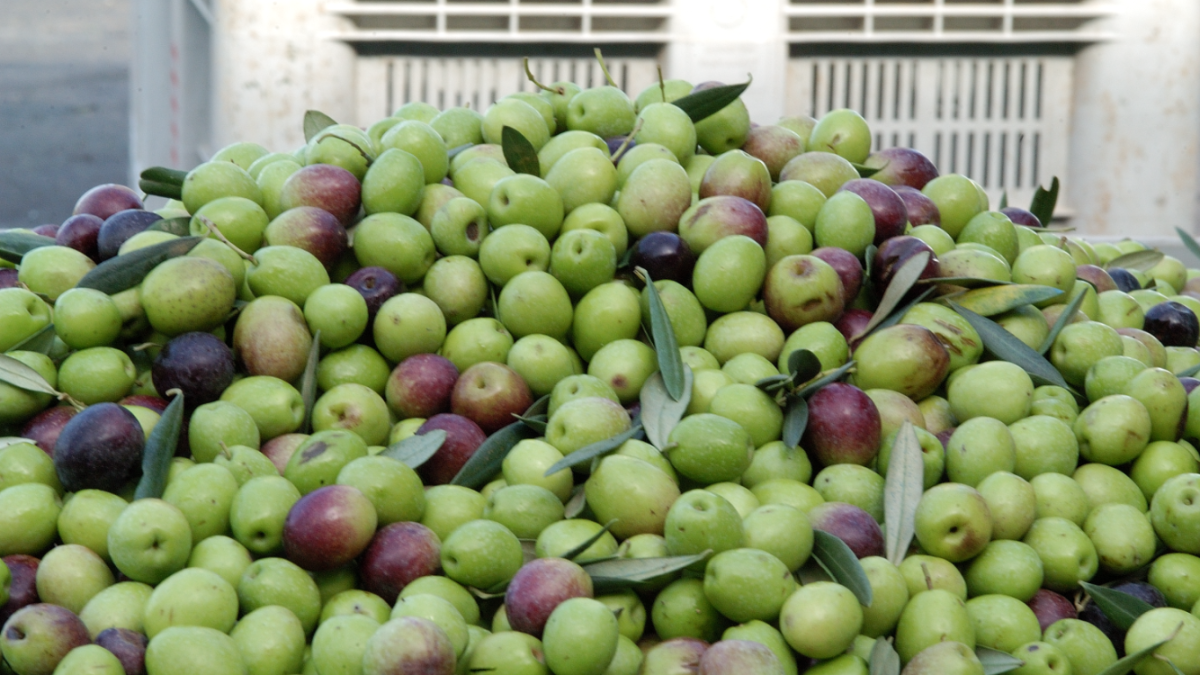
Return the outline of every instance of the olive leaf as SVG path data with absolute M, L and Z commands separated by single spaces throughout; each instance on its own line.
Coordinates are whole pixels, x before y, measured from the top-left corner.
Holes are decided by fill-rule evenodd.
M 1195 375 L 1200 372 L 1200 364 L 1190 367 L 1178 373 L 1177 372 L 1177 377 L 1191 377 Z
M 877 638 L 871 651 L 868 665 L 869 669 L 869 675 L 900 675 L 901 669 L 901 661 L 899 655 L 885 636 Z
M 960 286 L 967 288 L 982 288 L 996 286 L 1011 285 L 1012 281 L 1004 281 L 979 277 L 932 277 L 934 278 L 919 279 L 918 284 L 942 284 Z
M 807 426 L 809 411 L 807 400 L 799 395 L 788 396 L 782 433 L 782 439 L 787 448 L 794 449 L 799 445 Z
M 673 100 L 672 104 L 682 109 L 689 117 L 693 123 L 697 123 L 720 111 L 733 102 L 749 87 L 753 80 L 751 75 L 746 83 L 741 84 L 725 85 L 692 93 L 679 99 Z
M 474 146 L 474 143 L 467 143 L 455 147 L 447 151 L 447 160 L 452 159 L 464 151 Z
M 915 532 L 915 514 L 924 490 L 924 463 L 922 449 L 911 423 L 905 420 L 896 437 L 886 470 L 886 480 L 884 493 L 885 505 L 886 543 L 887 559 L 897 566 L 904 560 Z
M 864 333 L 862 338 L 877 331 L 890 327 L 899 323 L 910 309 L 923 302 L 933 293 L 935 289 L 931 287 L 926 289 L 878 323 L 871 331 Z
M 877 308 L 871 319 L 861 332 L 860 336 L 868 334 L 897 308 L 914 285 L 928 264 L 931 255 L 930 251 L 921 251 L 904 262 L 895 272 L 883 295 Z
M 516 173 L 527 174 L 540 177 L 540 165 L 537 152 L 530 141 L 518 130 L 509 126 L 504 126 L 502 130 L 502 151 L 507 164 Z
M 999 325 L 992 321 L 952 302 L 950 306 L 967 320 L 982 338 L 986 349 L 999 358 L 1018 365 L 1033 377 L 1069 390 L 1069 386 L 1055 367 L 1048 362 L 1043 355 L 1035 351 Z
M 31 250 L 42 247 L 56 245 L 55 238 L 39 235 L 27 230 L 14 230 L 0 231 L 0 259 L 13 263 L 20 263 L 23 256 Z
M 538 433 L 544 435 L 547 426 L 550 395 L 546 394 L 538 399 L 523 413 L 519 415 L 514 414 L 513 417 L 525 424 Z
M 436 429 L 425 433 L 411 436 L 391 445 L 379 454 L 381 455 L 399 461 L 414 469 L 418 468 L 434 456 L 444 443 L 446 439 L 446 432 L 440 429 Z
M 619 447 L 625 442 L 635 438 L 640 439 L 643 435 L 643 428 L 640 422 L 635 422 L 629 430 L 605 440 L 592 443 L 569 454 L 546 470 L 543 476 L 547 477 L 561 470 L 589 462 L 594 458 L 612 451 Z
M 1063 290 L 1038 284 L 1009 284 L 971 290 L 956 298 L 955 302 L 962 306 L 983 316 L 993 316 L 1007 312 L 1018 307 L 1043 301 L 1062 295 Z
M 1029 211 L 1035 215 L 1044 226 L 1048 226 L 1052 220 L 1059 192 L 1060 185 L 1057 176 L 1052 178 L 1050 190 L 1045 190 L 1039 185 L 1032 199 Z
M 1008 197 L 1007 190 L 1004 190 L 997 206 L 998 211 L 1008 207 Z
M 500 471 L 504 460 L 513 447 L 523 440 L 536 437 L 539 433 L 523 422 L 519 421 L 504 427 L 487 438 L 476 450 L 451 481 L 451 484 L 476 489 L 486 484 Z
M 526 411 L 525 410 L 521 417 L 531 417 L 541 415 L 547 415 L 549 411 L 549 406 L 551 399 L 551 395 L 547 394 L 534 401 Z
M 836 536 L 820 530 L 813 530 L 814 537 L 812 554 L 827 570 L 835 581 L 850 590 L 864 607 L 869 607 L 873 601 L 872 587 L 858 559 L 845 542 Z
M 650 443 L 661 451 L 666 447 L 670 433 L 683 417 L 690 402 L 693 377 L 691 369 L 685 363 L 684 368 L 684 394 L 677 400 L 673 400 L 667 391 L 660 371 L 654 374 L 646 381 L 640 393 L 641 417 L 646 436 Z
M 977 646 L 975 650 L 976 655 L 983 667 L 984 675 L 999 675 L 1013 671 L 1025 665 L 1024 661 L 1005 652 L 985 647 Z
M 106 260 L 87 272 L 78 283 L 76 287 L 93 289 L 112 295 L 136 287 L 153 269 L 166 260 L 185 255 L 201 241 L 203 237 L 182 237 L 135 250 Z
M 646 282 L 651 322 L 651 337 L 653 341 L 659 368 L 666 389 L 672 399 L 678 401 L 684 396 L 685 384 L 682 359 L 670 319 L 656 287 L 648 271 L 638 266 L 634 272 Z
M 1086 298 L 1086 292 L 1082 292 L 1072 299 L 1060 314 L 1056 322 L 1047 335 L 1039 347 L 1038 352 L 1044 355 L 1050 350 L 1060 333 L 1070 322 Z
M 1200 243 L 1194 237 L 1184 230 L 1176 226 L 1175 230 L 1178 235 L 1185 246 L 1192 254 L 1198 258 L 1200 258 Z
M 182 198 L 182 187 L 174 184 L 139 179 L 138 184 L 138 188 L 147 195 L 159 196 L 165 198 L 178 200 Z
M 775 393 L 793 384 L 793 377 L 789 375 L 776 375 L 763 378 L 755 382 L 755 386 L 767 393 Z
M 143 170 L 139 175 L 140 179 L 169 185 L 182 186 L 189 171 L 172 169 L 167 167 L 155 166 Z
M 1127 631 L 1134 622 L 1140 615 L 1153 609 L 1150 604 L 1130 594 L 1114 589 L 1096 585 L 1086 582 L 1080 582 L 1080 584 L 1100 610 L 1122 631 Z
M 63 395 L 53 387 L 34 369 L 22 362 L 5 354 L 0 356 L 0 382 L 4 382 L 19 389 L 58 397 Z
M 820 374 L 822 367 L 820 360 L 814 353 L 806 349 L 797 349 L 788 355 L 787 364 L 788 371 L 796 383 L 805 383 Z
M 163 219 L 155 222 L 147 228 L 147 231 L 160 231 L 182 237 L 188 236 L 190 232 L 191 217 L 185 216 L 173 218 Z
M 583 485 L 578 485 L 573 489 L 572 494 L 564 506 L 564 519 L 572 519 L 578 517 L 586 508 L 586 494 Z
M 315 404 L 317 389 L 316 373 L 320 358 L 320 345 L 321 331 L 319 328 L 312 337 L 312 341 L 301 381 L 300 391 L 304 407 L 304 417 L 300 429 L 300 433 L 308 433 L 311 428 L 311 422 L 312 412 Z
M 872 167 L 857 163 L 852 163 L 852 165 L 856 170 L 861 178 L 868 178 L 874 175 L 883 169 L 885 167 Z
M 838 368 L 807 384 L 795 394 L 796 396 L 806 398 L 828 384 L 841 379 L 857 364 L 852 360 Z
M 175 455 L 183 422 L 184 402 L 184 394 L 178 391 L 172 399 L 156 424 L 145 444 L 142 461 L 142 476 L 136 488 L 135 499 L 154 498 L 161 497 L 166 487 L 167 479 L 172 461 Z
M 310 142 L 319 133 L 328 127 L 336 125 L 336 121 L 327 115 L 319 111 L 313 110 L 307 110 L 304 116 L 303 123 L 303 128 L 306 142 Z
M 585 572 L 591 576 L 595 593 L 600 594 L 637 587 L 642 584 L 655 581 L 675 573 L 704 560 L 711 554 L 711 549 L 694 555 L 652 558 L 619 558 L 593 563 L 583 566 Z
M 613 519 L 608 522 L 598 531 L 587 539 L 561 555 L 560 557 L 573 561 L 589 549 L 593 545 L 601 539 L 604 535 L 608 533 L 612 526 L 616 524 L 619 520 Z
M 1105 270 L 1118 268 L 1145 272 L 1151 269 L 1159 263 L 1166 256 L 1161 251 L 1153 250 L 1142 250 L 1121 255 L 1108 262 L 1105 266 Z
M 56 335 L 53 322 L 43 327 L 6 350 L 9 353 L 19 351 L 37 352 L 45 355 L 49 353 L 53 346 Z
M 548 416 L 544 414 L 531 416 L 518 415 L 514 414 L 515 418 L 536 433 L 544 435 L 548 425 Z
M 1177 675 L 1186 675 L 1179 668 L 1175 663 L 1168 658 L 1160 655 L 1157 655 L 1154 657 L 1166 663 L 1169 668 Z
M 1172 637 L 1155 643 L 1137 652 L 1127 655 L 1101 671 L 1095 675 L 1126 675 L 1132 671 L 1147 658 L 1151 656 L 1153 652 L 1174 638 L 1174 634 Z

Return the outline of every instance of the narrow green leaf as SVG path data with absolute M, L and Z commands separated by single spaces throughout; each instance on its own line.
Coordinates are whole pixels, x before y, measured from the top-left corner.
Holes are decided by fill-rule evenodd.
M 661 373 L 656 373 L 644 384 L 640 393 L 641 417 L 646 436 L 650 443 L 660 450 L 666 447 L 670 433 L 683 417 L 690 402 L 693 378 L 691 368 L 684 364 L 684 394 L 677 400 L 672 399 L 665 387 Z
M 0 258 L 12 263 L 19 263 L 26 253 L 36 248 L 55 245 L 55 239 L 36 234 L 27 230 L 13 230 L 0 231 Z
M 304 116 L 303 127 L 306 142 L 310 142 L 319 132 L 329 127 L 337 124 L 337 122 L 327 115 L 319 111 L 313 110 L 307 110 Z
M 895 273 L 883 295 L 875 312 L 861 334 L 866 336 L 881 322 L 893 313 L 900 304 L 919 278 L 929 261 L 931 255 L 930 251 L 923 251 L 906 260 Z
M 788 397 L 782 434 L 782 440 L 789 449 L 794 449 L 799 445 L 807 425 L 809 409 L 806 398 L 796 395 Z
M 1069 389 L 1069 386 L 1058 371 L 1039 353 L 1030 348 L 1013 335 L 994 322 L 954 303 L 950 303 L 951 307 L 966 319 L 981 337 L 987 350 L 996 356 L 1019 366 L 1032 376 L 1040 378 L 1047 382 Z
M 203 237 L 183 237 L 142 248 L 108 259 L 92 269 L 78 282 L 77 287 L 94 289 L 112 295 L 137 286 L 156 266 L 169 259 L 185 255 L 201 241 Z
M 826 567 L 835 581 L 852 591 L 862 606 L 869 607 L 873 599 L 871 585 L 858 559 L 845 542 L 836 536 L 820 530 L 814 530 L 813 556 Z
M 975 277 L 936 277 L 918 280 L 917 284 L 930 284 L 928 285 L 942 284 L 960 286 L 967 288 L 983 288 L 997 286 L 1009 285 L 1013 282 Z
M 1127 631 L 1134 622 L 1140 615 L 1153 609 L 1150 604 L 1132 595 L 1118 590 L 1096 585 L 1086 582 L 1079 582 L 1100 610 L 1122 631 Z
M 142 476 L 136 488 L 135 499 L 160 498 L 165 490 L 170 466 L 175 455 L 183 422 L 184 396 L 181 392 L 174 396 L 156 424 L 145 444 L 142 463 Z
M 873 273 L 873 269 L 874 259 L 879 249 L 873 244 L 869 244 L 865 250 L 863 258 L 863 268 L 862 283 L 864 287 L 873 292 L 875 290 L 871 281 Z
M 1039 345 L 1038 352 L 1043 355 L 1047 353 L 1053 345 L 1059 334 L 1070 322 L 1082 304 L 1086 297 L 1086 293 L 1079 293 L 1066 307 L 1061 313 L 1055 324 L 1051 329 L 1044 341 Z
M 1177 675 L 1185 675 L 1179 667 L 1175 665 L 1173 661 L 1168 658 L 1162 657 L 1156 657 L 1167 664 L 1170 669 Z
M 27 351 L 48 354 L 52 347 L 56 336 L 54 324 L 50 323 L 40 329 L 5 351 L 10 353 L 17 351 Z
M 651 320 L 651 336 L 653 340 L 660 372 L 667 391 L 672 399 L 678 401 L 684 396 L 685 383 L 682 359 L 672 325 L 664 305 L 648 271 L 640 267 L 635 270 L 645 281 L 648 292 L 648 297 Z
M 901 669 L 901 661 L 899 655 L 886 637 L 879 637 L 875 642 L 870 655 L 869 664 L 869 675 L 900 675 Z
M 17 388 L 33 392 L 46 394 L 57 397 L 60 393 L 56 390 L 34 369 L 22 362 L 5 354 L 0 356 L 0 382 L 4 382 Z
M 935 289 L 931 287 L 926 289 L 904 305 L 893 312 L 887 317 L 881 321 L 870 331 L 864 334 L 864 337 L 878 331 L 895 325 L 901 321 L 908 311 L 928 298 L 933 293 Z
M 602 538 L 618 521 L 614 519 L 605 524 L 602 528 L 593 535 L 573 548 L 564 553 L 561 557 L 573 561 L 581 555 Z
M 171 183 L 167 183 L 140 179 L 138 182 L 138 187 L 144 194 L 163 197 L 169 199 L 182 199 L 182 193 L 181 186 Z
M 483 600 L 487 600 L 504 597 L 510 581 L 504 581 L 486 590 L 482 590 L 468 585 L 467 590 L 475 597 Z
M 670 102 L 681 109 L 687 114 L 693 123 L 697 123 L 720 111 L 733 102 L 752 84 L 752 78 L 743 84 L 725 85 L 693 93 Z
M 643 435 L 644 430 L 640 422 L 635 422 L 632 427 L 628 430 L 611 438 L 593 443 L 571 453 L 551 466 L 543 475 L 547 477 L 561 470 L 579 465 L 588 462 L 594 458 L 612 451 L 627 441 L 635 438 L 640 439 Z
M 570 499 L 564 504 L 564 519 L 572 519 L 577 517 L 586 509 L 586 495 L 583 484 L 576 486 L 573 490 Z
M 175 218 L 164 219 L 157 221 L 147 228 L 148 231 L 160 231 L 182 237 L 188 236 L 190 232 L 190 227 L 191 217 L 184 216 Z
M 316 399 L 317 387 L 316 373 L 320 358 L 320 345 L 321 332 L 319 328 L 312 338 L 312 342 L 301 381 L 300 391 L 304 406 L 304 418 L 301 426 L 300 433 L 309 433 L 311 426 L 311 418 Z
M 786 375 L 776 375 L 763 378 L 755 382 L 755 386 L 767 393 L 773 394 L 781 390 L 790 386 L 793 382 L 793 377 Z
M 971 290 L 954 300 L 960 305 L 983 316 L 994 316 L 1022 306 L 1043 301 L 1062 295 L 1063 291 L 1053 287 L 1036 284 L 1009 284 Z
M 502 130 L 502 151 L 507 164 L 514 172 L 536 176 L 540 176 L 540 164 L 536 150 L 528 139 L 516 129 L 505 125 Z
M 653 558 L 618 558 L 584 565 L 584 569 L 592 578 L 594 590 L 598 594 L 635 587 L 641 584 L 657 580 L 680 571 L 696 563 L 705 560 L 712 552 L 706 551 L 696 555 Z
M 1024 665 L 1024 661 L 1005 652 L 977 645 L 975 652 L 983 667 L 985 675 L 1001 675 L 1017 669 Z
M 522 417 L 532 417 L 540 415 L 547 415 L 549 411 L 549 406 L 551 398 L 550 394 L 546 394 L 541 397 L 532 403 L 528 409 L 522 414 Z
M 820 360 L 814 353 L 806 349 L 797 349 L 789 354 L 787 362 L 788 371 L 795 382 L 802 383 L 806 382 L 820 374 L 822 367 Z
M 852 163 L 852 165 L 856 170 L 861 178 L 868 178 L 879 172 L 884 167 L 870 167 L 863 164 Z
M 1029 210 L 1035 215 L 1044 226 L 1049 226 L 1052 220 L 1059 192 L 1060 185 L 1057 176 L 1052 178 L 1051 186 L 1049 190 L 1045 190 L 1039 185 L 1032 199 Z
M 1095 675 L 1126 675 L 1134 670 L 1139 664 L 1152 655 L 1155 650 L 1156 650 L 1171 640 L 1167 639 L 1153 644 L 1132 654 L 1128 654 L 1111 665 Z
M 998 204 L 997 209 L 1001 210 L 1008 207 L 1008 197 L 1007 192 L 1005 189 L 1002 194 Z
M 1200 243 L 1194 237 L 1184 230 L 1176 226 L 1175 230 L 1181 240 L 1191 253 L 1198 258 L 1200 258 Z
M 1200 364 L 1197 365 L 1184 370 L 1177 374 L 1178 377 L 1190 377 L 1194 376 L 1198 373 L 1200 373 Z
M 548 423 L 548 416 L 544 414 L 527 417 L 523 415 L 514 415 L 515 418 L 535 432 L 544 436 Z
M 1145 272 L 1149 270 L 1159 263 L 1164 258 L 1164 254 L 1160 251 L 1154 250 L 1142 250 L 1121 255 L 1115 258 L 1105 265 L 1105 270 L 1118 268 Z
M 459 154 L 464 151 L 474 146 L 474 143 L 467 143 L 448 150 L 447 155 L 447 159 L 452 159 Z
M 187 171 L 171 169 L 166 167 L 157 166 L 144 169 L 139 176 L 140 179 L 156 182 L 169 184 L 182 185 L 188 173 Z
M 905 420 L 896 438 L 886 470 L 885 497 L 886 548 L 887 559 L 897 566 L 904 560 L 915 532 L 915 514 L 923 493 L 924 465 L 922 449 L 911 424 Z
M 484 485 L 500 472 L 503 460 L 515 445 L 523 440 L 536 437 L 538 433 L 523 422 L 519 421 L 504 427 L 487 438 L 472 455 L 452 480 L 451 484 L 476 489 Z
M 795 394 L 796 396 L 806 398 L 810 396 L 823 387 L 828 384 L 841 379 L 857 364 L 852 360 L 816 380 L 807 384 Z
M 440 429 L 436 429 L 427 433 L 411 436 L 389 446 L 380 455 L 399 461 L 414 469 L 418 468 L 434 456 L 444 443 L 446 438 L 446 432 Z

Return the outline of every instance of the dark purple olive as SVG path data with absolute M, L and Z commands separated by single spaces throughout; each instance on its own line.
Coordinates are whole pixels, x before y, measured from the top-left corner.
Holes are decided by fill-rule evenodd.
M 116 256 L 121 246 L 129 239 L 140 232 L 144 231 L 154 223 L 161 220 L 161 216 L 153 212 L 135 209 L 130 209 L 116 213 L 106 220 L 100 229 L 97 240 L 99 259 L 103 261 Z
M 352 287 L 362 295 L 366 302 L 370 319 L 373 320 L 379 308 L 389 299 L 394 296 L 405 292 L 405 286 L 397 277 L 387 270 L 381 267 L 364 267 L 354 272 L 345 280 L 345 284 Z
M 1190 393 L 1198 386 L 1200 386 L 1200 379 L 1193 377 L 1180 377 L 1179 380 L 1181 384 L 1184 388 L 1186 393 Z
M 69 247 L 81 252 L 95 260 L 99 258 L 98 247 L 98 236 L 104 221 L 92 214 L 80 214 L 71 217 L 64 221 L 56 235 L 56 244 Z
M 651 233 L 641 238 L 635 245 L 630 260 L 632 266 L 645 268 L 654 281 L 673 280 L 685 286 L 690 286 L 695 259 L 688 244 L 678 235 L 672 232 L 659 231 Z
M 936 204 L 919 190 L 906 185 L 897 185 L 892 188 L 901 198 L 905 204 L 908 216 L 908 222 L 914 227 L 925 224 L 940 225 L 940 213 Z
M 76 492 L 83 489 L 97 489 L 115 493 L 120 491 L 128 481 L 137 476 L 140 470 L 145 437 L 141 425 L 133 414 L 123 407 L 114 403 L 99 403 L 87 407 L 69 420 L 56 440 L 53 458 L 57 475 L 66 492 Z
M 1200 322 L 1193 311 L 1179 302 L 1168 301 L 1152 306 L 1145 314 L 1144 330 L 1158 339 L 1164 346 L 1195 347 L 1200 336 Z
M 166 398 L 172 389 L 179 389 L 184 395 L 185 406 L 189 409 L 217 400 L 225 389 L 232 383 L 235 372 L 234 356 L 232 350 L 219 339 L 210 333 L 202 332 L 189 332 L 171 339 L 162 349 L 153 362 L 151 373 L 155 390 Z
M 107 628 L 97 635 L 95 643 L 113 653 L 121 663 L 126 675 L 145 675 L 144 658 L 148 640 L 144 634 L 125 628 Z
M 1006 207 L 999 210 L 1004 214 L 1016 225 L 1022 225 L 1030 227 L 1041 228 L 1043 224 L 1037 216 L 1028 210 L 1018 207 Z
M 910 259 L 924 251 L 929 253 L 929 259 L 920 275 L 919 279 L 936 278 L 939 273 L 939 262 L 931 247 L 923 241 L 913 236 L 898 236 L 884 241 L 877 250 L 872 262 L 871 277 L 872 290 L 878 297 L 882 297 L 896 272 Z M 914 285 L 905 297 L 913 298 L 924 290 L 924 286 Z
M 886 240 L 903 234 L 909 218 L 905 201 L 890 187 L 881 182 L 868 178 L 858 178 L 845 183 L 837 190 L 852 192 L 863 198 L 871 209 L 874 217 L 876 231 L 874 243 L 877 247 Z
M 610 155 L 615 155 L 622 145 L 626 143 L 627 136 L 616 136 L 614 137 L 606 138 L 605 141 L 609 149 Z M 629 140 L 625 150 L 627 152 L 637 145 L 636 140 Z M 618 163 L 621 156 L 614 156 L 614 164 Z
M 7 268 L 3 269 L 0 269 L 0 289 L 19 287 L 19 273 L 17 269 Z
M 1134 275 L 1126 269 L 1120 268 L 1111 268 L 1106 270 L 1116 285 L 1118 290 L 1128 293 L 1142 288 L 1140 283 Z

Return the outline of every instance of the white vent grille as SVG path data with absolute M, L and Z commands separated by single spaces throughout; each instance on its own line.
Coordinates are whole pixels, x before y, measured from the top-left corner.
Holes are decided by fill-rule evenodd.
M 1096 27 L 1095 21 L 1115 13 L 1113 5 L 1085 0 L 845 0 L 838 2 L 823 0 L 790 0 L 784 9 L 788 22 L 788 39 L 793 42 L 1061 42 L 1089 42 L 1110 39 L 1113 35 Z
M 412 41 L 421 42 L 470 41 L 501 43 L 518 42 L 591 43 L 665 43 L 671 38 L 668 33 L 671 8 L 666 0 L 506 0 L 484 2 L 462 2 L 454 0 L 367 0 L 360 2 L 331 3 L 327 10 L 353 21 L 353 29 L 333 36 L 348 42 L 389 42 Z
M 1027 205 L 1038 184 L 1066 175 L 1073 65 L 1070 57 L 946 58 L 793 58 L 789 64 L 787 112 L 817 117 L 834 108 L 852 108 L 863 114 L 875 134 L 874 149 L 898 146 L 913 147 L 928 155 L 943 173 L 963 173 L 980 182 L 995 202 L 1005 190 L 1014 205 Z
M 519 91 L 532 91 L 536 88 L 527 79 L 521 59 L 485 57 L 413 57 L 363 57 L 358 60 L 358 122 L 365 126 L 388 115 L 406 102 L 424 101 L 441 108 L 464 105 L 481 112 L 498 99 Z M 594 58 L 532 58 L 529 66 L 539 81 L 546 83 L 562 80 L 572 81 L 585 88 L 604 84 L 605 78 Z M 618 58 L 606 58 L 606 64 L 617 85 L 632 97 L 657 80 L 657 60 L 649 58 Z

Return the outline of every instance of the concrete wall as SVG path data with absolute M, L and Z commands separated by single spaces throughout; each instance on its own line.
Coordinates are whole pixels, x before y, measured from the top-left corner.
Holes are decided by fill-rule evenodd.
M 1086 234 L 1173 236 L 1175 226 L 1200 232 L 1200 3 L 1196 0 L 1117 0 L 1119 12 L 1110 22 L 1118 40 L 1086 47 L 1077 57 L 1069 181 L 1066 185 L 1074 211 L 1073 224 Z

